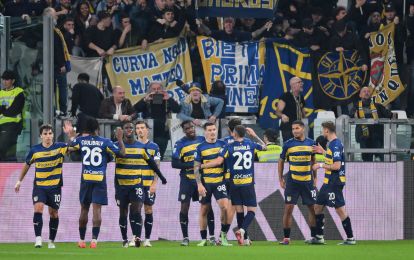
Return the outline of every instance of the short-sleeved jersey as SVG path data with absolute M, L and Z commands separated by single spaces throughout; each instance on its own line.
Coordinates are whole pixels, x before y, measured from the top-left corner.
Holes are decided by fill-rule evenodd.
M 327 146 L 327 150 L 325 154 L 325 164 L 330 165 L 331 165 L 335 162 L 341 162 L 341 167 L 338 171 L 333 171 L 325 170 L 324 184 L 337 185 L 345 185 L 346 180 L 345 173 L 345 160 L 344 149 L 343 145 L 339 139 L 333 139 Z
M 226 145 L 220 152 L 220 157 L 222 157 L 227 161 L 226 165 L 229 167 L 230 175 L 230 183 L 235 186 L 246 186 L 254 184 L 254 164 L 255 152 L 265 149 L 260 145 L 247 139 L 243 139 L 241 142 L 235 141 L 231 143 Z
M 177 141 L 174 147 L 172 158 L 175 159 L 181 160 L 181 162 L 186 163 L 190 163 L 191 165 L 189 168 L 180 170 L 180 174 L 181 176 L 191 180 L 195 180 L 194 169 L 193 165 L 194 159 L 194 154 L 198 145 L 206 140 L 205 139 L 205 138 L 201 136 L 196 136 L 195 139 L 189 139 L 186 137 L 184 137 Z
M 57 142 L 46 148 L 41 144 L 33 146 L 26 157 L 26 164 L 30 165 L 35 163 L 35 174 L 34 185 L 41 188 L 50 189 L 62 186 L 62 167 L 64 156 L 67 152 L 68 146 L 66 143 Z
M 142 165 L 142 185 L 146 187 L 148 187 L 152 185 L 154 178 L 155 173 L 146 162 L 145 165 Z M 161 157 L 159 147 L 156 143 L 149 141 L 144 145 L 144 147 L 148 155 L 154 159 L 155 161 L 159 161 Z
M 76 150 L 80 150 L 82 159 L 82 177 L 81 179 L 83 182 L 94 183 L 106 182 L 106 173 L 107 163 L 118 155 L 120 151 L 119 147 L 114 144 L 111 140 L 98 136 L 94 136 L 90 135 L 88 136 L 82 136 L 77 138 L 72 142 L 71 146 Z
M 125 156 L 117 155 L 115 161 L 115 184 L 122 186 L 138 186 L 142 184 L 142 171 L 143 167 L 147 164 L 146 160 L 148 160 L 149 156 L 146 151 L 145 144 L 137 141 L 131 144 L 125 143 Z M 119 143 L 114 143 L 117 145 Z
M 230 171 L 228 169 L 230 168 L 227 164 L 228 161 L 226 159 L 225 164 L 225 179 L 228 180 L 230 179 Z M 221 140 L 225 142 L 225 144 L 229 144 L 234 142 L 234 138 L 230 135 L 228 136 L 227 136 L 221 139 Z M 250 139 L 245 137 L 244 140 L 250 140 Z
M 197 147 L 196 151 L 194 161 L 198 162 L 202 164 L 206 163 L 215 159 L 219 156 L 220 150 L 225 146 L 225 142 L 218 139 L 215 143 L 210 143 L 206 141 L 202 143 Z M 205 184 L 218 183 L 222 183 L 224 179 L 224 166 L 220 164 L 220 166 L 212 168 L 207 168 L 202 170 L 202 179 Z
M 292 180 L 298 182 L 312 182 L 312 156 L 314 155 L 313 150 L 313 146 L 316 145 L 315 141 L 309 138 L 306 138 L 302 141 L 294 138 L 290 138 L 283 146 L 282 151 L 280 158 L 284 160 L 289 162 L 289 173 Z

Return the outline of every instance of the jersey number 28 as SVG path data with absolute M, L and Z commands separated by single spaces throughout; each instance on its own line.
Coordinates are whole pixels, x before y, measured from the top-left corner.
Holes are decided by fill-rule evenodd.
M 250 151 L 248 151 L 243 153 L 239 152 L 235 152 L 234 151 L 233 156 L 237 158 L 236 161 L 233 166 L 235 170 L 243 170 L 243 169 L 247 170 L 251 168 L 252 164 L 253 155 L 252 154 Z

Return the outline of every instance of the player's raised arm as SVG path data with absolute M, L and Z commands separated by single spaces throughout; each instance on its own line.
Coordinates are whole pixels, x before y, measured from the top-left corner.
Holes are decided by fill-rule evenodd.
M 125 156 L 125 146 L 123 140 L 123 131 L 121 127 L 117 127 L 116 130 L 116 136 L 119 146 L 120 150 L 119 152 L 121 156 Z
M 30 165 L 26 163 L 25 164 L 18 179 L 18 180 L 15 185 L 15 192 L 18 193 L 20 189 L 21 182 L 22 182 L 25 176 L 30 168 Z
M 262 150 L 264 151 L 267 150 L 267 147 L 263 140 L 260 139 L 260 138 L 255 132 L 252 128 L 246 127 L 246 131 L 249 136 L 256 142 L 262 146 Z
M 71 142 L 72 141 L 76 138 L 76 132 L 73 126 L 71 121 L 65 119 L 63 127 L 63 132 L 67 135 Z M 67 151 L 68 153 L 74 151 L 79 150 L 73 146 L 70 146 L 69 144 Z

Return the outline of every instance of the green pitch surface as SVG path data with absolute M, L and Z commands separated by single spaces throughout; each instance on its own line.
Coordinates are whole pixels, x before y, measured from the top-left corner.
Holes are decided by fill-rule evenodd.
M 156 241 L 152 242 L 153 248 L 122 248 L 121 243 L 103 242 L 98 243 L 98 248 L 94 249 L 87 248 L 83 249 L 77 248 L 76 243 L 56 243 L 57 249 L 48 249 L 46 242 L 41 249 L 34 248 L 33 244 L 0 244 L 0 259 L 39 259 L 43 260 L 50 259 L 56 260 L 69 259 L 97 259 L 102 260 L 133 259 L 175 259 L 179 260 L 226 259 L 230 260 L 234 259 L 247 260 L 280 259 L 328 259 L 332 260 L 347 259 L 355 260 L 358 259 L 414 259 L 414 241 L 406 240 L 402 241 L 358 241 L 358 245 L 352 246 L 341 246 L 337 245 L 338 241 L 327 241 L 328 245 L 307 245 L 300 241 L 294 241 L 290 246 L 284 246 L 280 245 L 275 242 L 255 242 L 251 247 L 244 247 L 236 246 L 237 242 L 233 241 L 234 247 L 228 247 L 213 246 L 205 247 L 197 247 L 196 242 L 192 242 L 189 247 L 181 247 L 178 242 Z

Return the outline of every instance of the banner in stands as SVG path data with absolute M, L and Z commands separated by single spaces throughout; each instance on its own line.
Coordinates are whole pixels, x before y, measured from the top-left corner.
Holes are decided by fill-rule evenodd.
M 227 99 L 226 112 L 256 113 L 258 110 L 258 102 L 259 90 L 264 74 L 264 65 L 265 45 L 264 41 L 260 41 L 241 43 L 231 43 L 223 41 L 218 41 L 212 38 L 206 37 L 197 37 L 197 43 L 203 67 L 207 89 L 209 92 L 213 82 L 217 80 L 222 80 L 226 86 L 226 93 Z
M 404 166 L 402 162 L 390 163 L 379 163 L 350 163 L 346 165 L 347 184 L 344 189 L 347 211 L 351 219 L 355 237 L 359 240 L 395 240 L 404 238 Z M 31 168 L 21 186 L 19 193 L 15 193 L 14 186 L 23 164 L 9 163 L 3 163 L 0 169 L 0 242 L 34 242 L 32 192 L 34 171 L 34 167 Z M 250 238 L 254 240 L 281 240 L 283 236 L 282 220 L 284 205 L 284 196 L 278 180 L 276 163 L 257 163 L 255 167 L 255 186 L 258 205 L 256 216 L 249 229 Z M 180 204 L 178 200 L 179 185 L 180 181 L 179 170 L 171 168 L 171 162 L 161 162 L 161 170 L 168 180 L 168 184 L 164 186 L 159 183 L 154 208 L 154 219 L 151 240 L 182 240 L 179 220 Z M 81 163 L 64 163 L 63 167 L 64 185 L 62 189 L 61 207 L 59 211 L 60 222 L 56 241 L 79 241 L 78 222 L 80 210 L 79 195 Z M 103 241 L 122 241 L 118 223 L 119 211 L 114 198 L 114 164 L 110 163 L 107 168 L 108 196 L 109 205 L 102 207 L 102 224 L 99 239 Z M 310 238 L 310 230 L 307 224 L 308 209 L 300 202 L 293 212 L 293 218 L 291 238 L 301 244 L 304 239 Z M 327 208 L 325 212 L 325 229 L 326 239 L 341 239 L 346 237 L 340 219 L 333 208 Z M 189 214 L 189 237 L 192 241 L 200 239 L 198 218 L 199 214 L 199 203 L 192 203 Z M 220 215 L 217 203 L 213 201 L 212 205 L 215 215 L 216 236 L 220 233 Z M 48 236 L 48 226 L 49 218 L 48 214 L 43 214 L 43 235 L 45 240 Z M 323 176 L 323 171 L 319 170 L 318 187 L 322 186 Z M 92 225 L 88 225 L 86 240 L 90 240 Z M 236 238 L 231 230 L 228 235 L 232 241 Z M 238 227 L 235 218 L 231 228 Z M 130 227 L 128 225 L 128 236 L 132 236 Z
M 178 79 L 186 83 L 192 82 L 192 72 L 188 45 L 185 38 L 174 38 L 165 40 L 160 43 L 150 44 L 147 50 L 144 50 L 140 47 L 136 47 L 118 50 L 114 55 L 108 57 L 108 61 L 106 67 L 112 86 L 120 85 L 125 88 L 126 93 L 126 97 L 130 99 L 133 104 L 140 100 L 146 94 L 149 84 L 154 81 L 162 82 L 163 84 L 176 99 L 181 99 L 184 93 L 181 88 L 177 88 L 175 83 Z
M 361 66 L 364 64 L 357 51 L 348 50 L 350 51 L 336 52 L 311 52 L 312 64 L 312 75 L 314 102 L 314 107 L 321 109 L 330 109 L 336 106 L 350 103 L 367 79 L 367 72 L 362 71 Z
M 277 108 L 277 103 L 284 92 L 290 91 L 289 81 L 293 76 L 297 76 L 301 78 L 304 84 L 302 93 L 305 99 L 305 108 L 307 117 L 313 114 L 312 78 L 311 75 L 311 63 L 309 49 L 305 48 L 301 49 L 297 49 L 283 42 L 267 41 L 266 44 L 266 68 L 264 76 L 264 86 L 261 92 L 259 117 L 259 123 L 262 128 L 274 128 L 278 129 L 279 121 L 275 112 Z M 310 126 L 313 121 L 309 121 Z
M 77 77 L 81 73 L 87 73 L 90 79 L 89 83 L 101 89 L 102 89 L 102 59 L 98 57 L 99 58 L 89 58 L 83 57 L 71 56 L 71 71 L 67 75 L 67 82 L 69 88 L 73 88 L 74 85 L 78 83 Z
M 395 23 L 391 23 L 385 26 L 376 33 L 371 33 L 369 40 L 370 49 L 371 69 L 369 86 L 373 92 L 372 96 L 373 96 L 375 102 L 386 105 L 396 99 L 404 90 L 404 86 L 401 81 L 399 76 L 395 51 L 394 45 Z
M 274 9 L 278 1 L 279 0 L 244 0 L 240 1 L 236 0 L 196 0 L 198 9 L 196 8 L 198 17 L 233 17 L 242 18 L 246 17 L 259 18 L 273 18 L 274 14 Z

